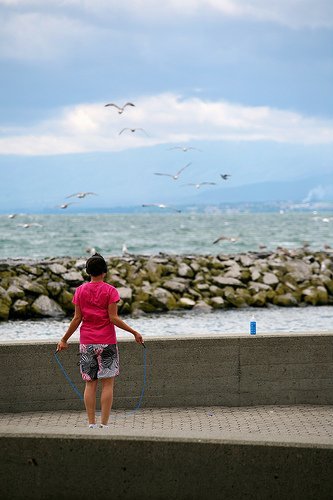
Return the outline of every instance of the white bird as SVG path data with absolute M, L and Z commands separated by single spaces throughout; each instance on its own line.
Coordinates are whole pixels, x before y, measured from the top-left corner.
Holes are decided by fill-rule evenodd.
M 76 197 L 81 199 L 84 198 L 89 195 L 97 195 L 96 193 L 92 192 L 77 192 L 79 193 L 75 193 L 68 196 L 65 198 Z
M 179 146 L 175 146 L 175 147 L 170 148 L 167 150 L 173 150 L 177 149 L 182 151 L 185 152 L 190 151 L 188 150 L 192 150 L 203 151 L 199 149 L 194 147 Z
M 192 183 L 184 184 L 189 186 L 193 186 L 197 189 L 198 189 L 203 185 L 216 185 L 216 183 L 214 182 L 203 182 L 199 183 Z
M 131 128 L 125 127 L 127 128 L 124 128 L 120 131 L 118 135 L 120 135 L 125 131 L 127 130 L 133 133 L 140 130 L 141 131 L 142 131 L 148 136 L 149 136 L 147 132 L 142 128 Z
M 230 237 L 222 235 L 214 241 L 213 240 L 213 244 L 215 244 L 221 241 L 225 241 L 234 242 L 238 241 L 238 239 L 233 237 Z
M 161 173 L 156 173 L 155 171 L 154 175 L 165 176 L 171 177 L 174 180 L 178 180 L 179 177 L 181 173 L 182 172 L 188 167 L 192 164 L 190 163 L 189 163 L 183 167 L 177 172 L 175 174 Z
M 37 223 L 26 223 L 22 224 L 17 224 L 17 226 L 25 228 L 29 228 L 33 226 L 40 227 L 44 227 L 41 224 Z
M 9 214 L 8 217 L 9 219 L 13 219 L 19 214 L 14 213 L 13 214 Z
M 88 254 L 93 255 L 96 253 L 96 249 L 93 247 L 88 247 L 85 249 L 86 253 L 90 253 Z
M 60 205 L 59 206 L 58 204 L 56 208 L 64 209 L 69 208 L 67 207 L 73 204 L 78 203 L 76 202 L 70 202 L 68 203 L 64 203 Z
M 124 256 L 129 255 L 128 249 L 126 245 L 126 244 L 125 242 L 122 246 L 122 255 Z
M 179 213 L 181 212 L 181 210 L 168 206 L 164 204 L 160 204 L 154 203 L 152 204 L 142 204 L 142 207 L 155 207 L 163 209 L 168 209 L 173 210 Z
M 229 177 L 231 177 L 231 174 L 220 174 L 221 178 L 224 180 L 228 180 Z
M 118 112 L 118 114 L 122 114 L 124 111 L 125 107 L 130 106 L 134 107 L 136 106 L 132 103 L 130 102 L 126 102 L 122 107 L 117 105 L 118 104 L 113 103 L 109 103 L 104 106 L 105 107 L 111 106 L 117 108 Z

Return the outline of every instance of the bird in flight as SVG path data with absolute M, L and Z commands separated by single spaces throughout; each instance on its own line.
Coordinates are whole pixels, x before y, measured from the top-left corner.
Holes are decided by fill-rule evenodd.
M 119 133 L 118 135 L 121 135 L 123 132 L 127 130 L 133 133 L 137 131 L 141 131 L 145 133 L 148 137 L 148 133 L 142 128 L 123 128 Z
M 132 103 L 130 102 L 126 102 L 122 107 L 117 105 L 118 104 L 113 103 L 109 103 L 104 106 L 104 107 L 108 107 L 110 106 L 114 107 L 118 110 L 118 114 L 122 114 L 127 106 L 131 106 L 134 107 L 136 106 Z
M 66 198 L 76 197 L 80 199 L 84 198 L 89 195 L 97 195 L 96 193 L 92 192 L 79 192 L 68 196 Z M 68 207 L 63 207 L 66 208 Z
M 231 177 L 231 174 L 220 174 L 221 178 L 224 180 L 228 180 L 229 177 Z
M 171 150 L 176 150 L 176 149 L 180 150 L 184 152 L 186 152 L 190 150 L 194 150 L 201 151 L 200 149 L 193 147 L 180 146 L 176 146 L 168 149 Z
M 68 203 L 64 203 L 60 205 L 57 206 L 57 208 L 64 209 L 68 208 L 68 206 L 69 206 L 76 203 L 77 202 L 70 202 Z
M 179 213 L 181 212 L 181 210 L 173 208 L 173 207 L 168 206 L 164 204 L 161 204 L 153 203 L 151 204 L 142 204 L 142 207 L 155 207 L 163 209 L 168 209 L 173 210 Z
M 17 226 L 25 228 L 29 228 L 33 226 L 40 227 L 42 227 L 42 225 L 38 223 L 26 223 L 22 224 L 17 224 Z
M 214 182 L 203 182 L 199 183 L 189 183 L 184 185 L 193 186 L 197 189 L 199 189 L 201 186 L 206 185 L 216 185 L 216 183 Z
M 237 242 L 238 240 L 237 238 L 224 236 L 225 235 L 222 235 L 214 241 L 213 240 L 213 244 L 217 244 L 218 242 L 222 241 Z
M 154 175 L 165 176 L 171 177 L 174 180 L 178 180 L 179 177 L 181 173 L 182 172 L 188 167 L 192 164 L 190 163 L 189 163 L 183 167 L 177 172 L 175 174 L 161 173 L 156 173 L 155 171 Z
M 13 219 L 19 214 L 14 213 L 13 214 L 9 214 L 8 217 L 9 219 Z

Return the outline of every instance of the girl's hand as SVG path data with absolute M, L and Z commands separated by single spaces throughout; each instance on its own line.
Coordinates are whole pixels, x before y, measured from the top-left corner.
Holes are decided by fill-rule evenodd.
M 134 335 L 135 339 L 136 342 L 140 344 L 144 344 L 143 338 L 141 334 L 138 332 L 137 331 Z
M 66 342 L 61 339 L 58 343 L 57 346 L 57 351 L 61 351 L 67 349 L 68 349 L 69 346 L 67 342 Z

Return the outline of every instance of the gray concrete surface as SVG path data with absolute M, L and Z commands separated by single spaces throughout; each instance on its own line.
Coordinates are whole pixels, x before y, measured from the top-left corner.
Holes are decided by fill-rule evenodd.
M 144 402 L 144 407 L 238 406 L 262 405 L 333 404 L 333 334 L 282 335 L 247 337 L 206 337 L 167 339 L 155 339 L 147 341 L 147 384 Z M 0 412 L 44 411 L 61 410 L 77 410 L 81 408 L 81 402 L 65 379 L 54 358 L 54 343 L 46 342 L 36 344 L 32 342 L 10 343 L 0 343 L 0 355 L 1 377 L 7 382 L 0 385 Z M 143 349 L 132 341 L 119 341 L 121 373 L 116 382 L 114 408 L 133 408 L 140 394 L 143 378 Z M 78 368 L 78 344 L 72 344 L 69 350 L 59 355 L 65 368 L 76 385 L 83 391 L 83 385 Z
M 113 411 L 109 429 L 87 429 L 84 412 L 67 411 L 38 413 L 4 414 L 0 415 L 0 458 L 1 462 L 0 493 L 2 499 L 83 499 L 90 498 L 135 499 L 272 499 L 318 500 L 331 498 L 333 487 L 333 406 L 288 406 L 164 408 L 147 408 L 130 415 L 122 410 Z

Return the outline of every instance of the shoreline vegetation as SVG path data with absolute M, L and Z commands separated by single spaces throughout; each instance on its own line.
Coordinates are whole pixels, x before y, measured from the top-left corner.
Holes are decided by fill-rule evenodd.
M 116 287 L 120 294 L 119 310 L 122 315 L 130 314 L 135 315 L 172 311 L 176 309 L 206 311 L 217 309 L 249 307 L 267 307 L 271 305 L 283 307 L 333 305 L 333 249 L 313 251 L 308 248 L 302 248 L 290 250 L 279 247 L 275 251 L 249 252 L 237 254 L 201 255 L 174 255 L 160 254 L 153 256 L 138 255 L 116 256 L 106 258 L 109 270 L 106 281 Z M 86 259 L 64 257 L 39 260 L 27 259 L 0 259 L 0 320 L 57 317 L 71 316 L 74 309 L 72 299 L 75 288 L 90 278 L 85 272 Z

